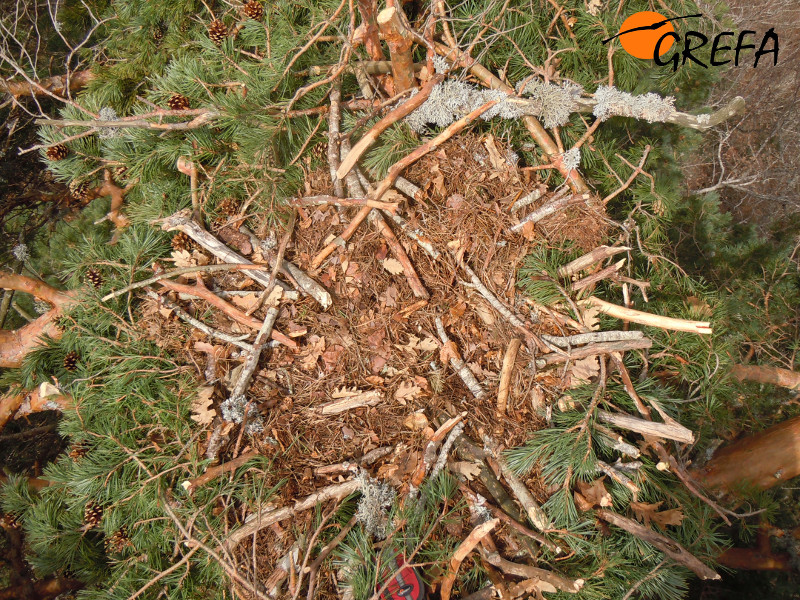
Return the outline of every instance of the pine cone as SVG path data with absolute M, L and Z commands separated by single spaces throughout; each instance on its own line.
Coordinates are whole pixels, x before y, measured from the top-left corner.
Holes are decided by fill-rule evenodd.
M 68 456 L 75 462 L 82 458 L 88 454 L 88 446 L 82 442 L 73 445 L 69 451 Z
M 120 165 L 113 170 L 113 178 L 117 183 L 122 184 L 126 178 L 127 171 L 127 167 L 124 165 Z
M 18 517 L 12 513 L 6 513 L 0 516 L 0 526 L 4 529 L 16 529 L 20 527 L 20 525 Z
M 69 190 L 71 195 L 75 200 L 82 201 L 86 200 L 88 198 L 90 189 L 88 182 L 84 181 L 80 182 L 77 180 L 73 180 L 69 185 Z
M 225 24 L 220 20 L 216 19 L 210 23 L 208 27 L 208 35 L 213 43 L 219 46 L 228 36 L 228 30 Z
M 86 504 L 84 515 L 84 524 L 86 529 L 90 529 L 96 527 L 101 522 L 103 514 L 103 507 L 96 503 L 91 501 Z
M 235 216 L 239 210 L 239 205 L 237 201 L 231 198 L 225 198 L 217 207 L 217 212 L 222 215 L 229 217 Z
M 180 94 L 176 93 L 171 96 L 167 101 L 168 107 L 172 110 L 186 110 L 190 108 L 190 102 L 188 98 Z
M 69 155 L 69 149 L 66 145 L 62 144 L 58 144 L 48 148 L 46 151 L 46 155 L 49 160 L 54 161 L 59 161 L 65 158 Z
M 178 251 L 189 251 L 192 247 L 193 241 L 188 235 L 183 232 L 179 232 L 172 237 L 171 243 L 173 250 Z
M 95 288 L 100 288 L 103 282 L 102 274 L 98 270 L 94 268 L 90 268 L 86 274 L 86 280 L 90 282 Z
M 264 13 L 264 8 L 262 4 L 256 0 L 250 0 L 244 4 L 243 9 L 244 14 L 248 17 L 254 20 L 259 20 L 263 17 Z
M 64 369 L 71 372 L 75 371 L 77 367 L 77 363 L 79 359 L 79 354 L 75 351 L 71 351 L 65 355 L 63 363 Z
M 163 23 L 159 23 L 154 27 L 152 31 L 152 35 L 153 39 L 157 45 L 162 41 L 166 30 L 166 25 Z
M 312 147 L 311 152 L 313 158 L 319 160 L 324 159 L 327 155 L 327 151 L 328 145 L 327 141 L 322 141 Z
M 122 552 L 126 547 L 132 545 L 128 533 L 128 529 L 126 525 L 123 525 L 113 534 L 105 539 L 105 544 L 106 552 L 110 554 L 117 554 Z

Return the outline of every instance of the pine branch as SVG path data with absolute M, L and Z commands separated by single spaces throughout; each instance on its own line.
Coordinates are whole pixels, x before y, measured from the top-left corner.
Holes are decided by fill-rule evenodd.
M 698 559 L 675 541 L 615 512 L 600 508 L 594 511 L 600 518 L 622 529 L 644 541 L 649 543 L 674 560 L 688 568 L 702 579 L 720 580 L 721 576 Z

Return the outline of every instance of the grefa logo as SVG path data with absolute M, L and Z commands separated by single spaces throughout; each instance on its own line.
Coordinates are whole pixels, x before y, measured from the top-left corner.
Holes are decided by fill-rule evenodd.
M 709 38 L 700 32 L 689 30 L 682 37 L 675 29 L 673 22 L 703 16 L 698 14 L 667 18 L 657 12 L 642 11 L 633 14 L 624 21 L 618 34 L 604 40 L 603 45 L 619 37 L 623 49 L 636 58 L 654 60 L 657 65 L 664 66 L 671 64 L 673 72 L 688 61 L 694 62 L 704 68 L 723 66 L 731 62 L 738 67 L 742 58 L 742 51 L 756 48 L 754 44 L 747 41 L 749 36 L 757 36 L 754 30 L 743 30 L 737 35 L 731 31 L 725 31 L 718 34 L 713 38 L 708 65 L 692 53 L 709 43 Z M 759 47 L 754 54 L 753 67 L 757 67 L 761 58 L 768 54 L 772 54 L 773 66 L 778 63 L 779 41 L 773 27 L 764 33 Z M 662 59 L 674 46 L 675 50 L 669 58 Z

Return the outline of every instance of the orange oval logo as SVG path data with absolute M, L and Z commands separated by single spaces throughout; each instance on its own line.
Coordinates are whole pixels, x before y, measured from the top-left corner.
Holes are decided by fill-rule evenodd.
M 660 38 L 669 32 L 674 32 L 674 27 L 665 17 L 658 13 L 650 11 L 642 11 L 633 14 L 625 20 L 620 28 L 619 35 L 620 42 L 625 50 L 634 57 L 642 59 L 653 59 L 656 45 Z M 670 37 L 663 41 L 659 50 L 659 56 L 663 56 L 674 44 L 674 38 Z M 657 28 L 652 26 L 660 22 L 665 22 Z

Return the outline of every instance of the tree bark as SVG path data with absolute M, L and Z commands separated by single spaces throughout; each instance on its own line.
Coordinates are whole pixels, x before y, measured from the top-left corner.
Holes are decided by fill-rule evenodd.
M 751 436 L 746 437 L 716 452 L 712 459 L 702 468 L 691 473 L 694 479 L 708 488 L 724 491 L 730 491 L 737 485 L 747 484 L 762 489 L 767 489 L 800 475 L 800 417 L 795 417 Z
M 16 98 L 23 96 L 44 96 L 46 90 L 56 95 L 65 97 L 67 85 L 66 76 L 54 76 L 36 82 L 41 86 L 41 89 L 25 81 L 0 80 L 0 88 Z M 69 78 L 69 90 L 74 92 L 79 90 L 85 86 L 94 79 L 94 74 L 88 70 L 73 72 Z
M 399 5 L 385 9 L 377 15 L 377 23 L 389 47 L 392 65 L 395 93 L 400 93 L 415 86 L 413 57 L 411 51 L 413 44 L 413 38 L 411 34 L 405 27 L 399 13 L 401 9 Z
M 785 369 L 763 365 L 746 365 L 736 364 L 731 370 L 731 375 L 736 379 L 740 381 L 750 381 L 759 383 L 772 384 L 787 388 L 793 390 L 800 390 L 800 373 Z
M 65 307 L 75 300 L 73 294 L 57 290 L 44 282 L 21 275 L 0 272 L 0 288 L 9 289 L 29 293 L 53 305 L 52 309 L 35 320 L 14 331 L 0 330 L 0 367 L 11 368 L 16 368 L 20 366 L 25 355 L 39 344 L 41 336 L 46 335 L 56 338 L 60 337 L 61 333 L 55 325 L 55 321 Z

